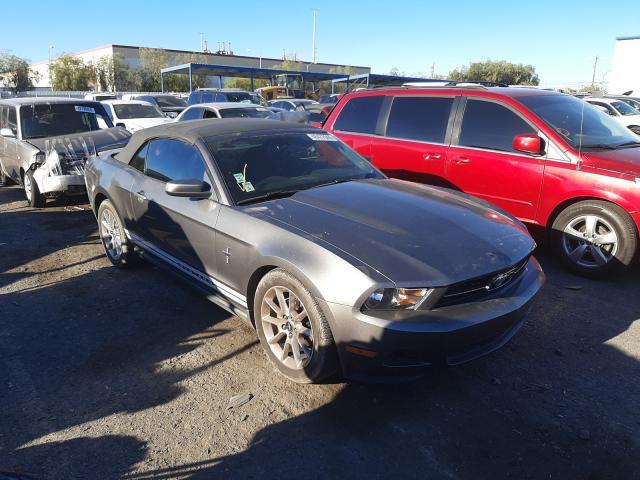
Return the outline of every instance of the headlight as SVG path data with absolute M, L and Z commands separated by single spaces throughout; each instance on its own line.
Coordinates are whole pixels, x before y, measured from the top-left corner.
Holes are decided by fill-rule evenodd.
M 363 310 L 384 310 L 407 309 L 416 309 L 429 297 L 434 290 L 427 288 L 382 288 L 374 291 L 370 295 L 365 301 L 363 305 Z

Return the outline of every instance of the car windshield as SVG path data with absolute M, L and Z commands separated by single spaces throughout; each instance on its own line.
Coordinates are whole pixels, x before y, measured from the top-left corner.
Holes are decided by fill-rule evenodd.
M 245 102 L 252 103 L 252 99 L 250 94 L 247 92 L 224 92 L 229 102 Z
M 586 148 L 615 148 L 620 145 L 638 141 L 637 137 L 632 132 L 605 113 L 594 106 L 584 101 L 568 95 L 532 95 L 518 98 L 518 100 L 536 114 L 550 127 L 560 134 L 569 144 L 575 148 L 581 147 Z
M 169 95 L 163 95 L 161 96 L 156 96 L 154 97 L 160 107 L 186 107 L 187 105 L 186 101 L 183 99 Z
M 117 117 L 121 119 L 148 118 L 164 118 L 164 114 L 155 107 L 151 105 L 135 104 L 117 104 L 113 105 Z
M 219 110 L 219 113 L 222 118 L 265 118 L 271 115 L 273 113 L 268 110 L 264 108 L 233 108 L 229 109 L 223 109 Z
M 94 131 L 114 127 L 101 104 L 71 103 L 52 104 L 39 104 L 25 105 L 20 108 L 20 115 L 23 137 L 25 139 L 42 138 Z
M 640 111 L 640 102 L 639 102 L 636 100 L 630 98 L 626 98 L 624 99 L 620 99 L 635 109 L 639 111 Z
M 299 191 L 330 183 L 367 178 L 385 178 L 365 159 L 328 133 L 294 132 L 285 133 L 242 136 L 210 140 L 208 145 L 231 195 L 237 204 L 257 202 L 273 196 L 292 194 Z
M 268 106 L 268 104 L 266 100 L 260 95 L 259 94 L 251 93 L 250 95 L 251 99 L 251 102 L 257 105 L 266 106 L 264 107 Z
M 614 101 L 610 103 L 621 115 L 626 116 L 631 116 L 640 115 L 640 112 L 625 102 L 621 101 Z

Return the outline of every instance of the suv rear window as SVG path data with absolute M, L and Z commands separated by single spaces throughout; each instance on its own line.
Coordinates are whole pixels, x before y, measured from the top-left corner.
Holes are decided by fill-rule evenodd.
M 387 125 L 386 136 L 391 137 L 437 143 L 444 143 L 450 113 L 454 98 L 438 97 L 394 97 Z
M 515 152 L 512 146 L 513 138 L 519 134 L 535 133 L 534 129 L 518 115 L 506 107 L 493 102 L 469 99 L 467 102 L 462 123 L 458 145 L 463 146 L 510 152 Z
M 378 115 L 385 96 L 368 96 L 351 99 L 342 109 L 334 125 L 334 129 L 340 131 L 371 134 L 375 133 Z

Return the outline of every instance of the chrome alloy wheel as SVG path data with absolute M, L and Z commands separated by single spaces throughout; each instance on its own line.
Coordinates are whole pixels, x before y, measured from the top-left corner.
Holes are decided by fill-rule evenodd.
M 109 209 L 105 209 L 102 213 L 100 224 L 100 235 L 108 255 L 114 260 L 119 260 L 122 254 L 122 240 L 119 219 Z
M 288 287 L 274 286 L 267 291 L 262 299 L 260 317 L 260 325 L 271 350 L 277 359 L 288 368 L 299 370 L 307 366 L 313 354 L 313 329 L 305 307 L 298 297 Z
M 24 175 L 23 184 L 24 188 L 26 197 L 29 202 L 31 202 L 32 192 L 32 188 L 30 175 L 26 174 Z
M 614 258 L 618 248 L 619 242 L 618 236 L 615 230 L 609 222 L 600 216 L 590 214 L 580 216 L 571 220 L 564 229 L 562 243 L 565 254 L 577 265 L 587 268 L 599 268 L 609 263 Z

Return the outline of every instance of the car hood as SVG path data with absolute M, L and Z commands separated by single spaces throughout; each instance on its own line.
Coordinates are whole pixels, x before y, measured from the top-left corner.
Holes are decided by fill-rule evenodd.
M 127 129 L 134 131 L 150 127 L 168 123 L 173 123 L 174 120 L 166 118 L 138 118 L 134 119 L 119 120 L 124 123 Z
M 531 253 L 536 244 L 522 224 L 499 210 L 490 208 L 480 200 L 448 190 L 429 187 L 396 180 L 360 180 L 302 191 L 288 198 L 270 201 L 250 209 L 266 218 L 289 225 L 330 244 L 385 276 L 397 284 L 430 287 L 444 286 L 504 269 L 513 265 Z
M 583 161 L 586 166 L 637 176 L 640 176 L 640 147 L 622 148 L 615 150 L 609 150 L 594 152 L 583 153 Z
M 28 139 L 27 141 L 43 152 L 47 153 L 54 149 L 60 153 L 84 154 L 89 155 L 108 148 L 113 148 L 126 145 L 131 135 L 128 131 L 120 127 L 115 127 L 107 129 L 75 134 L 52 137 L 33 139 Z

